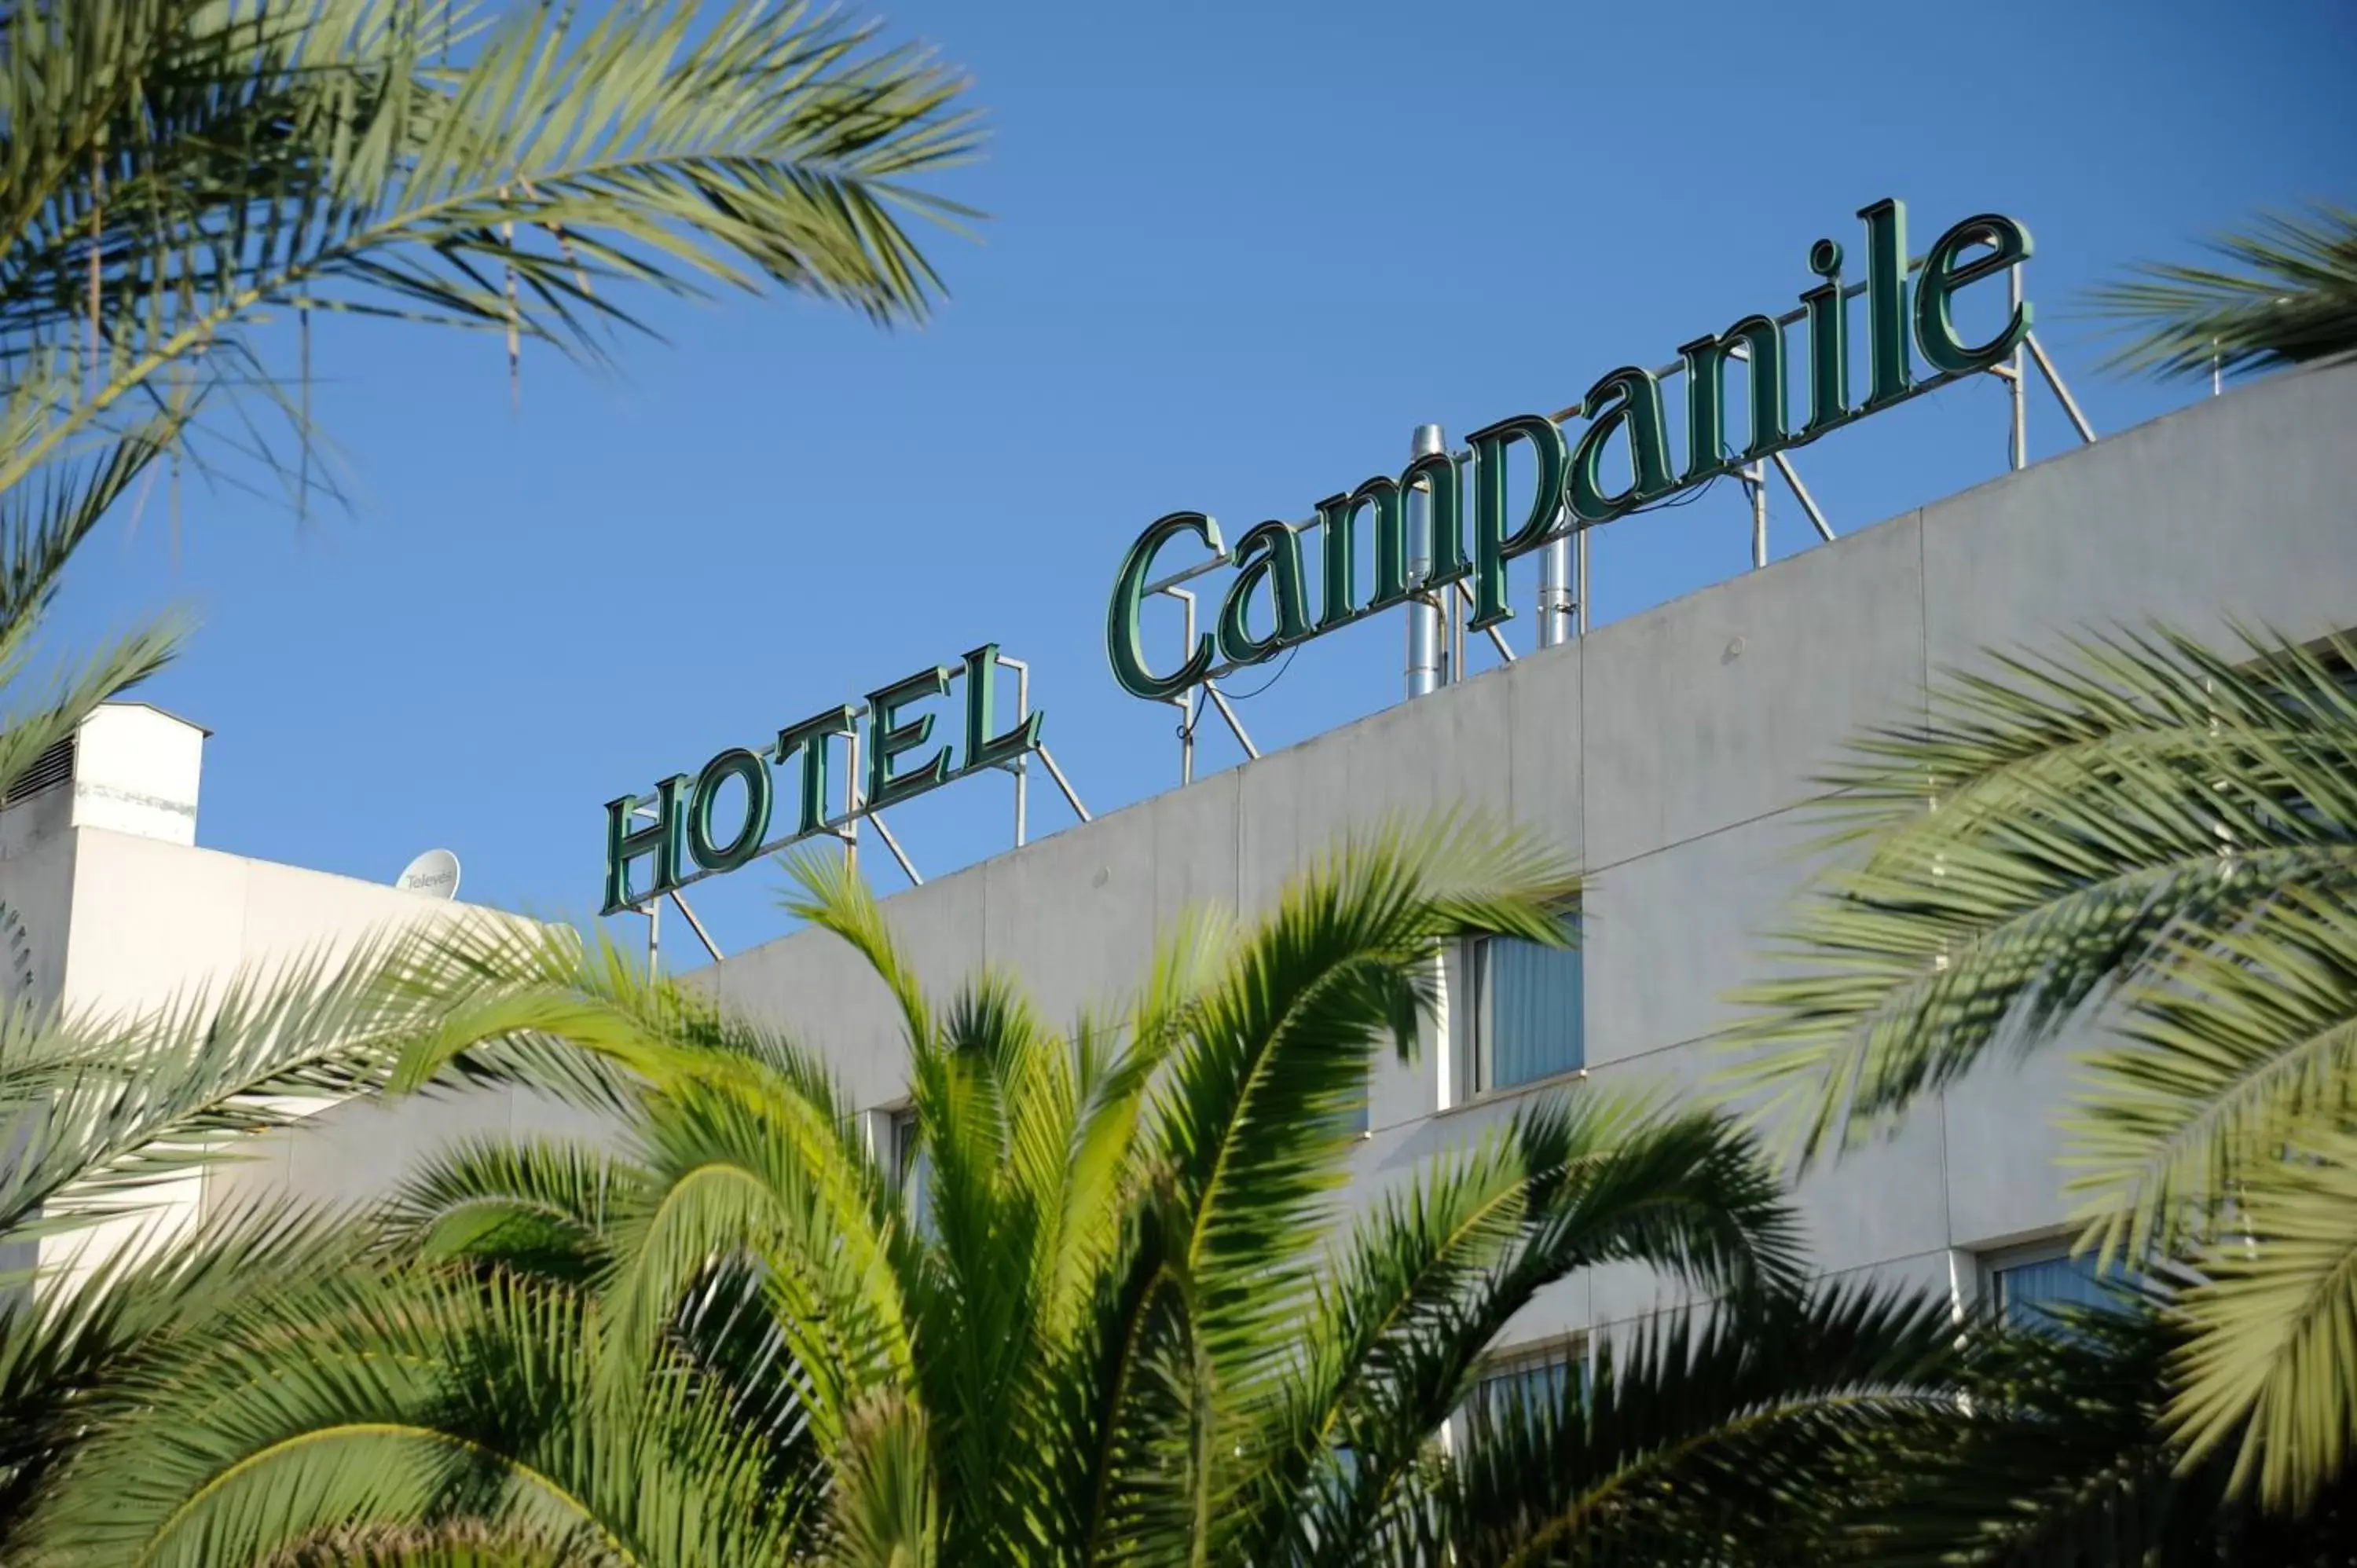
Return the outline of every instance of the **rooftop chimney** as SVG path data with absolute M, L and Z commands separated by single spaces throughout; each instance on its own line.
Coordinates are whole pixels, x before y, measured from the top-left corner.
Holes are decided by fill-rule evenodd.
M 184 845 L 194 844 L 204 729 L 143 702 L 102 703 L 70 736 L 41 755 L 0 803 L 12 821 L 5 839 L 20 842 L 69 827 L 91 827 Z

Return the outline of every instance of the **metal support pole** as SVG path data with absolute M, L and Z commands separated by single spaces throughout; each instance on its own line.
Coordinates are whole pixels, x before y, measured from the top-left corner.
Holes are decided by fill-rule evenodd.
M 1046 747 L 1042 746 L 1039 749 L 1038 755 L 1060 791 L 1082 822 L 1086 823 L 1092 820 L 1091 815 Z
M 1575 535 L 1575 634 L 1584 637 L 1589 629 L 1590 572 L 1589 567 L 1589 530 L 1582 526 Z
M 844 789 L 845 820 L 839 834 L 844 843 L 846 870 L 856 873 L 857 868 L 860 752 L 858 733 L 855 728 L 846 737 L 846 763 Z
M 892 832 L 879 811 L 871 811 L 868 818 L 886 847 L 913 886 L 922 886 L 923 881 Z
M 2092 444 L 2098 438 L 2034 334 L 2025 333 L 2024 344 L 2083 443 Z
M 2026 381 L 2028 368 L 2026 349 L 2018 344 L 2012 359 L 2012 374 L 2009 379 L 2008 394 L 2010 408 L 2010 460 L 2012 468 L 2018 470 L 2027 467 Z M 2023 302 L 2023 285 L 2020 266 L 2017 264 L 2008 269 L 2009 304 L 2018 317 Z
M 1449 596 L 1448 603 L 1448 648 L 1446 664 L 1446 682 L 1453 684 L 1465 679 L 1465 643 L 1467 617 L 1464 613 L 1464 599 L 1457 596 Z M 1461 592 L 1467 592 L 1461 578 L 1458 585 Z
M 1195 688 L 1189 688 L 1168 700 L 1180 710 L 1182 720 L 1180 730 L 1182 786 L 1191 782 L 1195 750 L 1195 730 L 1201 706 L 1201 699 Z M 1174 587 L 1162 590 L 1181 602 L 1184 618 L 1184 633 L 1182 648 L 1191 654 L 1196 643 L 1196 599 L 1192 592 L 1184 588 Z
M 1191 783 L 1195 748 L 1194 731 L 1200 704 L 1200 695 L 1195 688 L 1189 688 L 1174 698 L 1166 699 L 1179 710 L 1182 721 L 1179 732 L 1181 746 L 1181 787 Z
M 651 982 L 659 979 L 660 946 L 660 923 L 661 899 L 649 901 L 644 910 L 649 920 L 648 934 L 648 975 Z
M 1572 616 L 1571 560 L 1573 542 L 1571 533 L 1567 532 L 1551 541 L 1544 549 L 1537 604 L 1537 642 L 1541 650 L 1556 646 L 1570 639 Z M 1566 521 L 1564 512 L 1558 512 L 1558 526 Z
M 715 962 L 720 961 L 723 956 L 714 941 L 681 893 L 674 888 L 667 895 L 688 923 L 692 930 Z
M 1441 618 L 1437 596 L 1419 586 L 1408 602 L 1405 695 L 1412 698 L 1430 693 L 1439 682 Z M 1407 508 L 1407 573 L 1411 584 L 1422 585 L 1433 567 L 1435 505 L 1427 493 L 1419 506 L 1417 491 L 1413 489 L 1402 499 Z M 1442 427 L 1437 424 L 1415 425 L 1411 441 L 1411 458 L 1446 451 L 1446 441 Z
M 1741 477 L 1751 504 L 1752 517 L 1751 552 L 1753 569 L 1764 568 L 1768 562 L 1768 535 L 1767 494 L 1763 465 L 1756 462 L 1740 471 Z
M 1009 764 L 1014 779 L 1015 847 L 1023 847 L 1027 841 L 1028 757 L 1018 756 Z M 1018 727 L 1029 715 L 1028 662 L 1001 655 L 997 656 L 997 663 L 1013 668 L 1017 674 L 1017 714 Z
M 1461 578 L 1456 585 L 1458 601 L 1451 607 L 1468 625 L 1472 618 L 1469 612 L 1476 607 L 1474 590 Z M 1512 663 L 1516 658 L 1514 653 L 1495 625 L 1483 628 L 1503 663 Z M 1462 627 L 1458 629 L 1458 662 L 1462 666 Z
M 1780 451 L 1771 455 L 1771 460 L 1803 509 L 1811 522 L 1825 542 L 1833 542 L 1836 536 L 1812 496 L 1801 480 L 1793 466 L 1785 454 Z
M 1261 755 L 1225 697 L 1212 682 L 1206 681 L 1202 687 L 1247 754 L 1249 759 L 1257 760 Z

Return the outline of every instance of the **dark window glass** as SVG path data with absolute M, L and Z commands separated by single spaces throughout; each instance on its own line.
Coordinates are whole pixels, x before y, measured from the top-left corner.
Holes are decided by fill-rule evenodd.
M 2120 1299 L 2115 1284 L 2124 1277 L 2121 1270 L 2099 1271 L 2094 1254 L 2074 1257 L 2059 1257 L 1999 1268 L 1993 1271 L 1997 1309 L 2007 1325 L 2021 1326 L 2059 1320 L 2058 1308 L 2075 1306 L 2104 1307 L 2116 1305 Z
M 1577 947 L 1557 949 L 1512 939 L 1491 938 L 1469 942 L 1465 964 L 1475 1091 L 1509 1089 L 1569 1072 L 1584 1066 L 1584 979 L 1581 952 Z

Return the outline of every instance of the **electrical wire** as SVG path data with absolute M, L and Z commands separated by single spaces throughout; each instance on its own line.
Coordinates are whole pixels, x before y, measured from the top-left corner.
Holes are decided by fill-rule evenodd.
M 1693 504 L 1706 496 L 1730 471 L 1721 469 L 1698 488 L 1682 490 L 1675 496 L 1636 508 L 1620 516 L 1631 516 L 1675 509 Z M 1266 693 L 1285 676 L 1302 644 L 1297 643 L 1288 648 L 1279 667 L 1259 686 L 1245 693 L 1225 689 L 1222 693 L 1232 703 L 1243 703 Z M 1191 739 L 1209 704 L 1207 699 L 1198 703 L 1193 719 L 1178 726 L 1175 733 L 1181 739 Z M 1723 456 L 1731 461 L 1736 457 L 1731 449 L 1723 449 Z
M 1245 693 L 1223 690 L 1221 694 L 1234 703 L 1248 701 L 1270 690 L 1286 673 L 1302 644 L 1297 643 L 1287 649 L 1284 659 L 1275 672 L 1260 686 Z M 1191 739 L 1210 704 L 1207 697 L 1198 701 L 1192 720 L 1177 727 L 1175 734 L 1182 740 Z
M 1302 644 L 1297 643 L 1287 649 L 1285 658 L 1276 671 L 1260 686 L 1248 693 L 1241 693 L 1224 689 L 1222 693 L 1232 702 L 1244 702 L 1264 693 L 1273 687 L 1285 674 Z

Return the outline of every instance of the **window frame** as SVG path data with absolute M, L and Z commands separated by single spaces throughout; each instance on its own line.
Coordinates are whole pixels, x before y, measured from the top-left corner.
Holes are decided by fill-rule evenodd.
M 1554 911 L 1555 918 L 1572 927 L 1574 940 L 1566 950 L 1580 955 L 1579 1015 L 1576 1024 L 1579 1062 L 1533 1079 L 1501 1087 L 1494 1083 L 1495 1027 L 1490 972 L 1491 948 L 1496 941 L 1518 940 L 1484 934 L 1457 938 L 1450 945 L 1444 977 L 1448 1004 L 1448 1029 L 1450 1056 L 1450 1110 L 1583 1079 L 1587 1076 L 1586 1023 L 1587 992 L 1584 949 L 1578 940 L 1579 906 L 1575 902 Z
M 1562 1367 L 1566 1381 L 1575 1379 L 1584 1388 L 1592 1375 L 1591 1359 L 1592 1340 L 1586 1330 L 1571 1330 L 1520 1344 L 1487 1355 L 1477 1364 L 1469 1391 L 1448 1421 L 1450 1445 L 1461 1451 L 1470 1447 L 1474 1423 L 1480 1414 L 1488 1390 L 1494 1384 L 1552 1368 Z
M 2047 1236 L 1975 1253 L 1981 1303 L 1996 1321 L 2007 1322 L 2008 1308 L 2002 1275 L 2012 1272 L 2046 1263 L 2071 1261 L 2076 1231 L 2059 1231 Z M 2106 1281 L 2098 1276 L 2098 1283 L 2131 1286 L 2137 1276 L 2121 1269 L 2114 1280 Z
M 917 1112 L 912 1101 L 889 1108 L 885 1111 L 890 1176 L 896 1190 L 905 1187 L 918 1152 L 915 1135 Z
M 922 1178 L 930 1167 L 923 1150 L 915 1138 L 917 1110 L 912 1100 L 884 1110 L 891 1187 L 920 1236 L 931 1237 L 932 1230 L 929 1196 Z

